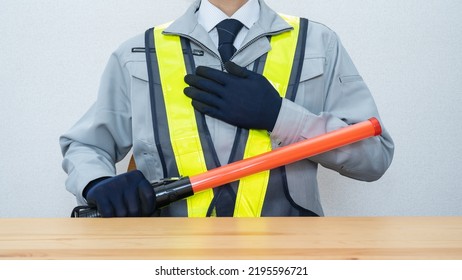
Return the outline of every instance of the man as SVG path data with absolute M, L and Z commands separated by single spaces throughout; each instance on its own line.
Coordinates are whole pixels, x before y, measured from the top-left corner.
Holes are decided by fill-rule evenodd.
M 219 216 L 323 216 L 316 178 L 318 163 L 345 176 L 366 181 L 378 180 L 391 163 L 394 148 L 392 140 L 385 129 L 380 136 L 247 178 L 197 194 L 156 211 L 153 203 L 155 195 L 149 182 L 169 177 L 194 175 L 215 167 L 286 145 L 374 117 L 380 119 L 372 96 L 335 33 L 321 24 L 292 17 L 282 17 L 270 9 L 263 0 L 197 0 L 183 16 L 167 26 L 160 26 L 126 42 L 111 56 L 102 78 L 98 99 L 92 107 L 60 140 L 64 157 L 63 168 L 69 175 L 66 186 L 77 198 L 79 203 L 96 205 L 102 216 L 185 216 L 194 217 Z M 115 175 L 115 163 L 123 159 L 132 147 L 138 171 Z

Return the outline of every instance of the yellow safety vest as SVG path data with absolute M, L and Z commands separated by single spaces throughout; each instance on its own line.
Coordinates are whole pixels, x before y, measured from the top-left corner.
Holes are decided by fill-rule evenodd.
M 150 79 L 155 79 L 153 72 L 156 72 L 158 82 L 150 83 L 151 91 L 162 92 L 163 104 L 154 104 L 153 113 L 160 114 L 154 110 L 161 110 L 166 118 L 170 143 L 166 144 L 171 148 L 172 158 L 170 163 L 163 163 L 164 169 L 170 170 L 176 163 L 177 173 L 181 176 L 191 176 L 205 172 L 209 169 L 203 147 L 198 126 L 198 112 L 192 107 L 190 98 L 183 93 L 184 88 L 188 86 L 183 80 L 188 71 L 187 66 L 188 62 L 184 57 L 184 51 L 180 36 L 162 34 L 167 25 L 163 25 L 149 30 L 146 32 L 148 64 L 154 61 L 157 69 L 149 68 Z M 296 88 L 291 88 L 291 82 L 297 84 L 300 73 L 293 73 L 293 62 L 301 60 L 297 57 L 304 54 L 304 42 L 300 42 L 300 38 L 305 40 L 307 25 L 306 24 L 302 35 L 300 29 L 300 17 L 282 16 L 294 29 L 271 37 L 271 51 L 268 52 L 264 69 L 262 74 L 267 78 L 283 98 L 290 89 L 293 100 Z M 271 171 L 265 171 L 240 179 L 234 212 L 234 217 L 257 217 L 261 215 Z M 267 131 L 252 129 L 248 131 L 248 136 L 243 157 L 248 158 L 271 150 L 271 141 Z M 187 212 L 189 217 L 205 217 L 214 196 L 213 190 L 206 190 L 187 198 Z M 155 48 L 153 56 L 151 44 L 151 40 Z M 166 176 L 172 176 L 168 170 Z

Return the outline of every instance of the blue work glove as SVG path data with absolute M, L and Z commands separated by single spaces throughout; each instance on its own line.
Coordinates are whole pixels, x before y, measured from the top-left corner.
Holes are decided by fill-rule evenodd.
M 225 68 L 229 73 L 203 66 L 196 67 L 196 74 L 189 74 L 185 76 L 185 81 L 189 86 L 184 89 L 184 93 L 191 98 L 193 107 L 200 112 L 239 127 L 250 129 L 260 129 L 273 130 L 275 124 L 281 107 L 282 99 L 277 91 L 265 77 L 229 61 L 225 63 Z
M 142 173 L 138 169 L 130 172 L 118 175 L 114 177 L 103 178 L 100 180 L 93 181 L 85 188 L 84 195 L 89 205 L 96 206 L 102 217 L 131 217 L 150 216 L 154 213 L 156 205 L 155 193 L 151 184 L 147 181 Z

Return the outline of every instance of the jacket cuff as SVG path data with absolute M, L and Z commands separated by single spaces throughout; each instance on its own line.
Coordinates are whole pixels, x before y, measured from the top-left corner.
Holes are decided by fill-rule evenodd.
M 305 139 L 302 135 L 303 135 L 303 131 L 307 124 L 311 120 L 317 116 L 310 112 L 305 108 L 287 99 L 283 99 L 280 111 L 273 130 L 271 134 L 272 140 L 280 146 L 284 146 Z
M 114 173 L 104 169 L 93 168 L 86 170 L 79 170 L 81 171 L 74 170 L 68 177 L 66 181 L 66 186 L 69 191 L 74 194 L 76 198 L 79 205 L 86 205 L 87 203 L 86 199 L 83 196 L 83 192 L 86 186 L 91 182 L 96 179 L 104 177 L 111 177 L 115 175 Z

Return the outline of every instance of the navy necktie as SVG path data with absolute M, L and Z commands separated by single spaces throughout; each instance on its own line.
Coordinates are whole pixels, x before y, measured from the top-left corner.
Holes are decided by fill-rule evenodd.
M 229 60 L 236 50 L 233 43 L 238 33 L 243 25 L 240 21 L 233 19 L 227 19 L 222 21 L 216 25 L 219 37 L 219 41 L 218 48 L 220 54 L 223 62 L 227 62 Z

